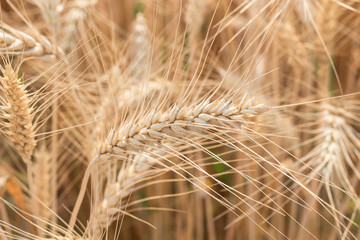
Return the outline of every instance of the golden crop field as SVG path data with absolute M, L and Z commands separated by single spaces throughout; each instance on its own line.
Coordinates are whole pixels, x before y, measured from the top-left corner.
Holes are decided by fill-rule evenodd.
M 247 240 L 333 240 L 360 239 L 360 1 L 356 0 L 0 0 L 0 232 L 0 240 L 98 240 L 102 239 Z

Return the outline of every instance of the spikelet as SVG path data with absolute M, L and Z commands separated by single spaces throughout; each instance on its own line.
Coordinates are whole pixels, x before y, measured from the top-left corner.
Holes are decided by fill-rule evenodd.
M 24 85 L 16 72 L 8 63 L 3 67 L 0 68 L 2 75 L 0 78 L 1 88 L 3 95 L 1 98 L 2 108 L 3 113 L 2 116 L 5 121 L 3 124 L 5 134 L 10 139 L 25 163 L 30 163 L 33 150 L 36 144 L 35 137 L 35 131 L 33 123 L 34 114 L 31 104 L 31 97 L 27 92 Z

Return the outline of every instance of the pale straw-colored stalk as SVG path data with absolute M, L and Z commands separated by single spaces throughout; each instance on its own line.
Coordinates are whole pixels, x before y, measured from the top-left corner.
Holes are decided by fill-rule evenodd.
M 51 218 L 51 214 L 52 194 L 52 178 L 51 172 L 53 167 L 50 153 L 46 150 L 44 146 L 42 146 L 34 151 L 34 159 L 32 168 L 33 180 L 33 191 L 34 197 L 32 198 L 33 202 L 32 208 L 35 212 L 37 216 L 41 218 L 41 220 L 36 223 L 41 227 L 46 227 L 46 223 L 50 223 Z

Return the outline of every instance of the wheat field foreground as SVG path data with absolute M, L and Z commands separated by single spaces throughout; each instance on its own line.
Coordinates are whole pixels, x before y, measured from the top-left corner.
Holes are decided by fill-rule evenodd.
M 360 1 L 356 0 L 0 0 L 0 240 L 115 240 L 119 239 L 230 240 L 360 240 Z

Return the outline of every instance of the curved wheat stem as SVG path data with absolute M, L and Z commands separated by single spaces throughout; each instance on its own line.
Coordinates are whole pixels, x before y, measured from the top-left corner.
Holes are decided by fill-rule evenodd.
M 31 155 L 36 144 L 35 135 L 35 128 L 33 124 L 33 120 L 34 116 L 33 109 L 31 106 L 31 97 L 27 92 L 25 85 L 21 82 L 21 78 L 19 78 L 17 73 L 8 63 L 4 68 L 0 67 L 3 76 L 0 77 L 1 89 L 4 95 L 1 99 L 2 105 L 2 109 L 4 113 L 2 117 L 6 122 L 2 124 L 6 130 L 4 132 L 12 142 L 25 163 L 30 163 Z

